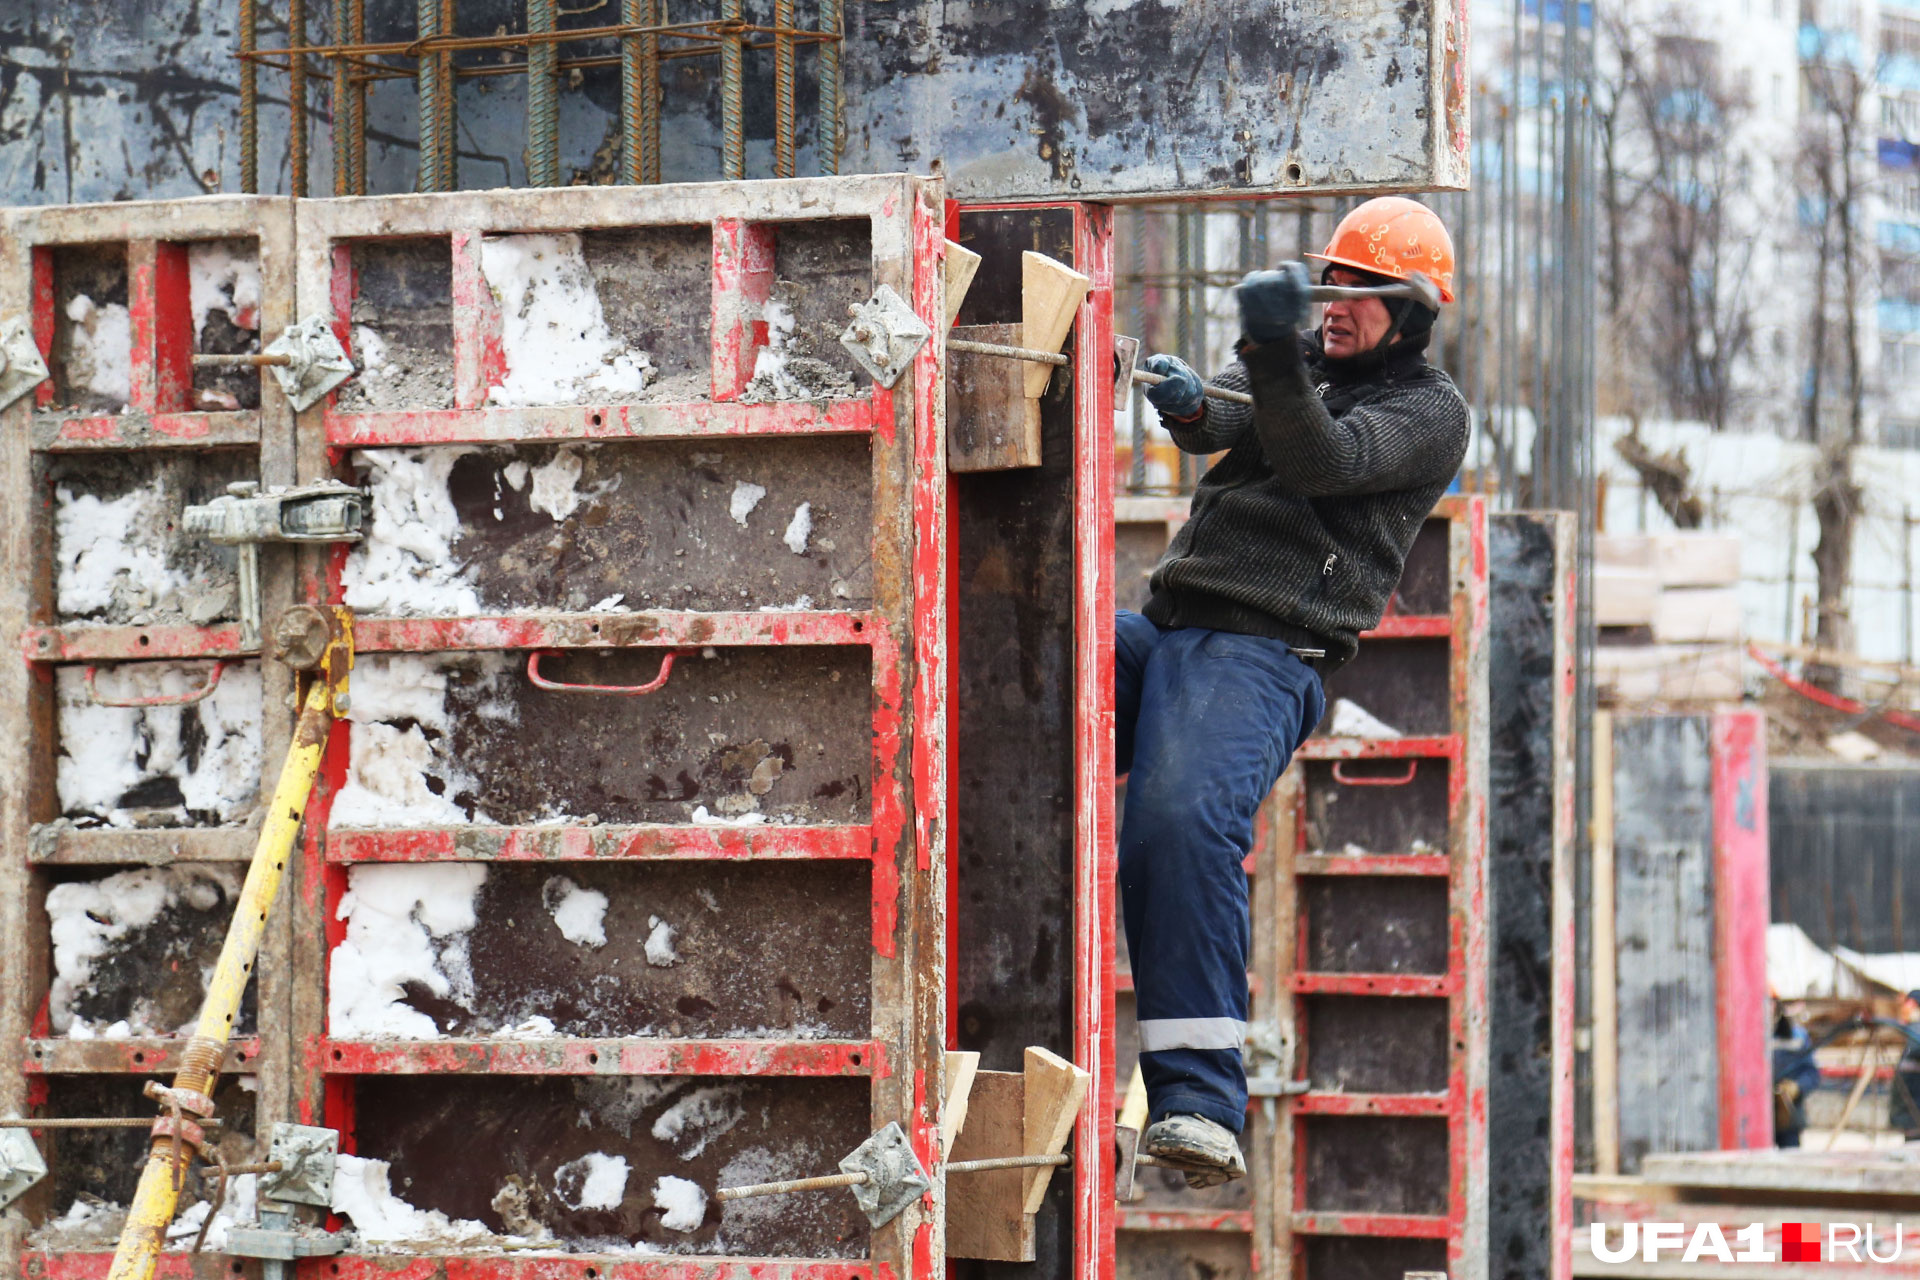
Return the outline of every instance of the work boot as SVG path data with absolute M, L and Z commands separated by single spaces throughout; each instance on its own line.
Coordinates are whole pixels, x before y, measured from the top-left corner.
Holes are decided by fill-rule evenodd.
M 1144 1149 L 1149 1154 L 1176 1164 L 1183 1170 L 1189 1188 L 1200 1189 L 1216 1186 L 1246 1176 L 1246 1167 L 1235 1135 L 1220 1124 L 1197 1115 L 1179 1114 L 1169 1116 L 1151 1125 L 1144 1134 Z

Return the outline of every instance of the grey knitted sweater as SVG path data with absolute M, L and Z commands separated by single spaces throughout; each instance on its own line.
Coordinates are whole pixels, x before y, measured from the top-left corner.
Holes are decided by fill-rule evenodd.
M 1253 407 L 1209 399 L 1201 417 L 1190 424 L 1166 423 L 1180 449 L 1194 454 L 1226 453 L 1201 477 L 1189 516 L 1152 575 L 1145 615 L 1162 626 L 1194 626 L 1273 637 L 1327 651 L 1323 674 L 1350 659 L 1358 650 L 1358 633 L 1377 625 L 1399 581 L 1410 544 L 1465 457 L 1468 407 L 1448 376 L 1424 361 L 1424 340 L 1401 344 L 1371 370 L 1352 371 L 1353 361 L 1325 361 L 1313 334 L 1299 343 L 1248 347 L 1213 382 L 1252 393 Z

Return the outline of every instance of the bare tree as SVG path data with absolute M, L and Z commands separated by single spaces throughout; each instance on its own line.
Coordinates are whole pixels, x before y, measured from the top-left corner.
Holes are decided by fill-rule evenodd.
M 1820 534 L 1814 550 L 1817 599 L 1816 646 L 1838 652 L 1852 652 L 1855 638 L 1851 615 L 1851 571 L 1861 495 L 1853 470 L 1855 449 L 1863 442 L 1866 392 L 1859 311 L 1873 265 L 1861 246 L 1861 224 L 1870 192 L 1871 172 L 1859 153 L 1868 136 L 1864 114 L 1876 76 L 1809 14 L 1803 26 L 1819 43 L 1802 62 L 1808 98 L 1799 147 L 1800 168 L 1812 181 L 1811 205 L 1803 216 L 1814 261 L 1808 333 L 1808 379 L 1803 412 L 1803 433 L 1818 449 L 1812 499 Z M 1836 669 L 1815 667 L 1809 678 L 1831 688 L 1841 677 Z

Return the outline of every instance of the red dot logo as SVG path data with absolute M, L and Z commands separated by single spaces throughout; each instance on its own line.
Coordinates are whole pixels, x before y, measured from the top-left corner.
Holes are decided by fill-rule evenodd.
M 1789 1262 L 1818 1262 L 1822 1260 L 1820 1226 L 1813 1223 L 1789 1223 L 1782 1224 L 1782 1260 Z

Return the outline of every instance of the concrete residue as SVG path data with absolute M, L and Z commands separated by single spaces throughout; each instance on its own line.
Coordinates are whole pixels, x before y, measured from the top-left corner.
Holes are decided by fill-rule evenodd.
M 143 625 L 161 615 L 176 614 L 199 626 L 223 616 L 234 602 L 234 586 L 204 566 L 191 575 L 172 563 L 167 549 L 176 520 L 174 494 L 164 480 L 134 488 L 112 499 L 56 485 L 54 519 L 57 609 L 65 618 L 100 618 Z
M 563 447 L 546 463 L 530 471 L 532 486 L 528 496 L 530 508 L 548 514 L 557 525 L 581 506 L 582 496 L 576 488 L 585 464 L 576 450 Z
M 796 318 L 790 298 L 800 287 L 789 281 L 779 281 L 774 295 L 762 307 L 762 317 L 766 325 L 768 342 L 757 351 L 753 374 L 741 397 L 743 401 L 815 400 L 849 396 L 857 392 L 853 377 L 821 360 L 794 353 Z
M 585 262 L 578 233 L 492 236 L 481 242 L 482 272 L 501 308 L 503 349 L 507 367 L 506 379 L 488 391 L 489 404 L 532 405 L 578 402 L 583 399 L 637 400 L 655 374 L 647 352 L 627 349 L 607 328 L 595 282 Z
M 200 346 L 202 335 L 211 314 L 216 309 L 225 312 L 231 324 L 240 329 L 258 329 L 258 314 L 261 298 L 261 276 L 258 254 L 249 250 L 244 241 L 199 241 L 188 246 L 189 293 L 196 350 Z
M 434 1246 L 459 1246 L 492 1242 L 492 1233 L 479 1221 L 451 1218 L 437 1210 L 421 1210 L 391 1192 L 389 1162 L 342 1154 L 337 1157 L 331 1192 L 331 1210 L 349 1219 L 363 1251 L 385 1245 Z
M 783 542 L 791 552 L 797 555 L 803 555 L 806 551 L 812 528 L 811 506 L 810 502 L 802 502 L 797 507 L 783 534 Z
M 438 997 L 472 1002 L 473 979 L 468 950 L 470 934 L 477 921 L 477 898 L 488 872 L 485 864 L 473 863 L 356 864 L 349 871 L 349 888 L 335 915 L 347 924 L 346 939 L 331 952 L 328 983 L 329 1033 L 338 1038 L 435 1038 L 441 1033 L 434 1019 L 407 1004 L 406 986 L 416 983 Z
M 261 765 L 259 730 L 262 694 L 258 663 L 226 666 L 211 696 L 182 706 L 122 707 L 101 705 L 88 691 L 84 668 L 58 667 L 55 678 L 59 754 L 55 785 L 63 815 L 82 824 L 127 828 L 224 824 L 244 819 L 257 802 Z M 97 671 L 95 688 L 108 701 L 189 694 L 212 679 L 206 663 L 127 663 Z
M 704 1220 L 707 1206 L 707 1196 L 700 1186 L 694 1182 L 669 1175 L 660 1177 L 656 1182 L 654 1194 L 655 1205 L 662 1213 L 662 1225 L 671 1231 L 690 1232 L 698 1229 Z
M 735 485 L 730 498 L 729 513 L 732 519 L 742 527 L 746 527 L 748 518 L 750 514 L 766 494 L 766 489 L 762 486 L 745 481 L 738 481 Z
M 672 1144 L 681 1160 L 688 1161 L 697 1158 L 714 1139 L 728 1132 L 742 1121 L 746 1114 L 741 1098 L 742 1087 L 736 1084 L 699 1087 L 679 1098 L 656 1118 L 650 1132 L 656 1140 Z
M 649 916 L 650 931 L 644 949 L 647 962 L 651 966 L 664 968 L 673 966 L 679 960 L 673 944 L 675 931 L 669 923 L 656 916 Z

